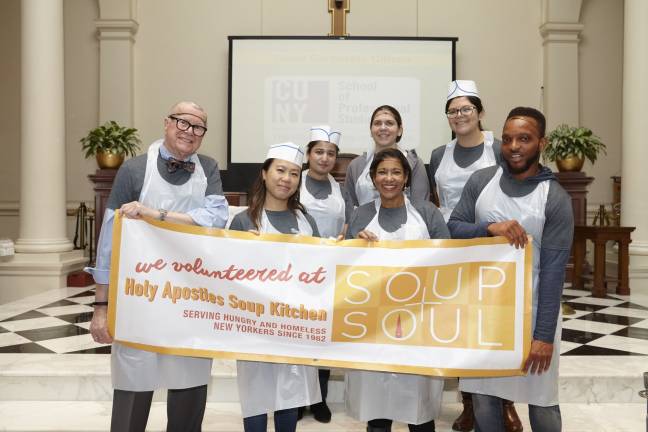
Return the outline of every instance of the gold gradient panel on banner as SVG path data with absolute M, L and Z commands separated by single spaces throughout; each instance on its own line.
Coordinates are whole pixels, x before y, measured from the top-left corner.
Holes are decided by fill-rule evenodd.
M 516 264 L 509 262 L 472 262 L 441 266 L 409 267 L 359 266 L 337 266 L 332 342 L 367 343 L 491 350 L 514 350 Z

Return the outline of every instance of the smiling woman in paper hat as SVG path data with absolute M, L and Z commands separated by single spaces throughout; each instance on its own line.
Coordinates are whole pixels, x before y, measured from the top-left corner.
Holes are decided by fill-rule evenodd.
M 248 209 L 234 217 L 230 229 L 241 231 L 253 231 L 259 233 L 272 233 L 295 234 L 320 237 L 314 218 L 307 214 L 299 200 L 299 189 L 304 152 L 294 143 L 282 143 L 271 146 L 261 171 L 250 193 Z M 247 361 L 237 361 L 237 377 L 242 414 L 244 418 L 244 431 L 249 432 L 265 432 L 267 428 L 267 413 L 274 413 L 275 431 L 292 431 L 296 430 L 298 407 L 311 405 L 321 401 L 317 368 L 308 366 Z M 288 392 L 284 389 L 295 389 Z
M 343 233 L 345 218 L 345 205 L 340 186 L 330 174 L 335 165 L 339 148 L 341 133 L 333 130 L 327 124 L 311 127 L 306 153 L 308 167 L 303 173 L 300 191 L 300 200 L 310 216 L 314 218 L 321 236 L 336 238 Z M 329 369 L 320 368 L 318 372 L 322 397 L 322 401 L 310 406 L 310 410 L 317 421 L 327 424 L 331 419 L 331 412 L 326 403 L 330 373 Z M 304 409 L 300 408 L 299 415 L 303 415 Z
M 429 166 L 433 192 L 446 222 L 459 199 L 464 186 L 469 176 L 478 169 L 497 164 L 501 159 L 500 152 L 501 142 L 494 137 L 492 132 L 483 130 L 481 122 L 484 115 L 484 109 L 475 82 L 468 80 L 456 80 L 449 84 L 445 110 L 449 125 L 456 137 L 449 143 L 436 148 L 432 153 Z
M 449 125 L 456 138 L 449 143 L 436 148 L 432 153 L 429 166 L 431 183 L 435 202 L 440 208 L 446 222 L 460 199 L 464 186 L 471 175 L 479 169 L 501 163 L 501 141 L 493 136 L 493 132 L 483 130 L 482 123 L 485 111 L 475 82 L 470 80 L 457 80 L 449 83 L 445 110 Z M 474 426 L 474 418 L 470 393 L 462 393 L 464 409 L 453 425 L 453 429 L 459 431 L 471 431 Z M 523 428 L 512 402 L 505 401 L 504 406 L 507 432 L 518 432 Z

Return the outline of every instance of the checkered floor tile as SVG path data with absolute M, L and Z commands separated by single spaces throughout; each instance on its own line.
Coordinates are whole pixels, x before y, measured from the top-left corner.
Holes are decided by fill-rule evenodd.
M 575 313 L 571 315 L 563 315 L 561 352 L 562 356 L 581 355 L 648 355 L 648 307 L 630 301 L 628 297 L 611 294 L 604 298 L 594 298 L 586 291 L 565 289 L 563 293 L 563 302 L 574 309 Z
M 563 301 L 574 309 L 573 315 L 563 315 L 561 355 L 566 356 L 595 355 L 648 355 L 648 306 L 631 301 L 629 297 L 610 294 L 605 298 L 594 298 L 586 291 L 565 289 L 563 293 Z M 110 353 L 110 346 L 95 343 L 90 336 L 88 328 L 92 317 L 92 307 L 88 306 L 94 299 L 94 289 L 87 290 L 0 321 L 0 353 Z
M 12 317 L 0 322 L 0 353 L 109 353 L 111 347 L 95 343 L 92 338 L 88 329 L 92 314 L 93 308 L 87 305 L 94 300 L 94 290 L 90 290 L 50 303 L 29 311 Z

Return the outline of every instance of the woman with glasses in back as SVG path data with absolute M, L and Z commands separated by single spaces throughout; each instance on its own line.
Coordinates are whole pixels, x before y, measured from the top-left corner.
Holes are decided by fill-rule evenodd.
M 452 211 L 458 202 L 465 184 L 472 173 L 479 169 L 498 164 L 501 160 L 501 141 L 495 139 L 492 132 L 483 130 L 481 122 L 484 115 L 484 109 L 474 81 L 458 80 L 449 84 L 447 100 L 445 109 L 449 125 L 455 137 L 450 143 L 436 148 L 432 153 L 429 167 L 433 193 L 436 201 L 447 223 Z
M 446 222 L 460 199 L 464 186 L 471 175 L 479 169 L 501 163 L 501 141 L 493 137 L 492 131 L 484 131 L 481 122 L 484 115 L 484 108 L 474 81 L 466 80 L 456 80 L 449 84 L 445 111 L 447 116 L 449 125 L 456 138 L 449 143 L 435 149 L 432 153 L 429 167 L 434 201 L 440 208 Z M 474 418 L 471 394 L 462 392 L 463 411 L 453 424 L 453 431 L 471 431 L 474 426 Z M 504 401 L 504 415 L 507 432 L 518 432 L 522 430 L 522 426 L 512 401 Z

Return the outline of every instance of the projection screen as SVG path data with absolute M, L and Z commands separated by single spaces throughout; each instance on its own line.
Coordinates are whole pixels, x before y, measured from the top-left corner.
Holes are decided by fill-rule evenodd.
M 229 68 L 228 171 L 240 164 L 257 164 L 263 162 L 268 146 L 279 142 L 291 141 L 306 146 L 310 127 L 326 123 L 342 133 L 340 151 L 361 154 L 373 145 L 369 131 L 370 115 L 377 106 L 385 104 L 394 105 L 402 114 L 404 131 L 401 146 L 407 149 L 414 148 L 426 164 L 433 149 L 449 141 L 451 134 L 444 112 L 448 83 L 455 78 L 455 46 L 457 38 L 386 38 L 273 37 L 229 36 Z

